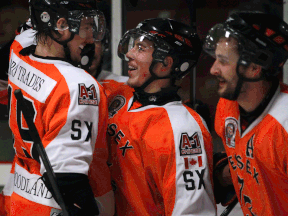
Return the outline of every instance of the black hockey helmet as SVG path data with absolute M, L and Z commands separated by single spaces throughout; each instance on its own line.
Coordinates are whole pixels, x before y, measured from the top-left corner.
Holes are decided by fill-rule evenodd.
M 173 58 L 174 64 L 173 63 L 174 70 L 171 75 L 176 79 L 180 79 L 188 73 L 190 68 L 194 66 L 197 62 L 201 52 L 202 48 L 201 42 L 195 30 L 187 25 L 177 21 L 171 19 L 155 18 L 147 19 L 139 23 L 136 28 L 130 30 L 125 33 L 119 43 L 118 48 L 118 56 L 122 59 L 127 61 L 126 54 L 128 51 L 134 47 L 134 41 L 141 37 L 142 39 L 146 38 L 154 43 L 153 62 L 164 62 L 165 56 L 170 56 Z
M 240 65 L 249 66 L 251 62 L 252 62 L 261 66 L 265 69 L 266 76 L 276 76 L 288 57 L 288 26 L 285 22 L 275 15 L 262 13 L 263 12 L 238 11 L 231 14 L 224 23 L 217 24 L 211 28 L 207 36 L 203 47 L 206 52 L 214 57 L 217 44 L 220 38 L 225 38 L 234 37 L 238 42 L 239 59 L 238 64 Z
M 67 21 L 70 32 L 77 34 L 84 37 L 88 33 L 81 29 L 81 21 L 85 18 L 92 18 L 93 22 L 90 31 L 93 35 L 94 41 L 100 41 L 104 38 L 106 26 L 105 18 L 102 12 L 97 9 L 95 0 L 29 0 L 29 6 L 32 25 L 34 29 L 39 31 L 47 29 L 58 30 L 56 27 L 56 23 L 58 19 L 64 17 Z

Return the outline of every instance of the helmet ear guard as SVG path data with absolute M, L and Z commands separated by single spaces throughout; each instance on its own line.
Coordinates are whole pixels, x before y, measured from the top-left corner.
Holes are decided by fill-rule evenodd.
M 172 77 L 178 79 L 182 79 L 188 73 L 189 69 L 190 69 L 196 65 L 197 61 L 198 60 L 191 59 L 191 56 L 182 55 L 178 53 L 177 53 L 167 45 L 166 49 L 156 47 L 154 52 L 152 56 L 154 60 L 155 61 L 164 63 L 166 56 L 171 56 L 173 59 L 173 68 Z M 163 43 L 159 42 L 163 45 L 161 46 L 165 46 L 165 43 L 161 42 Z
M 272 65 L 273 55 L 273 53 L 267 50 L 259 50 L 259 49 L 255 51 L 255 53 L 248 52 L 244 51 L 240 54 L 239 60 L 239 64 L 244 66 L 247 67 L 253 62 L 254 63 L 261 66 L 261 67 L 265 69 L 269 69 Z
M 173 64 L 173 71 L 171 75 L 171 76 L 177 80 L 179 80 L 185 77 L 192 67 L 193 68 L 197 63 L 197 61 L 190 58 L 184 57 L 186 56 L 181 57 L 177 56 L 176 58 L 172 58 L 176 61 Z
M 254 57 L 252 62 L 261 66 L 265 69 L 270 69 L 268 68 L 272 65 L 273 53 L 268 50 L 257 50 Z

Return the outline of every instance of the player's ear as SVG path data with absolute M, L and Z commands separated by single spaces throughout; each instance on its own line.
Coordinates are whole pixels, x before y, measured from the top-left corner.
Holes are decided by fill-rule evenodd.
M 58 19 L 58 20 L 56 24 L 56 29 L 60 35 L 65 37 L 69 32 L 68 27 L 69 28 L 66 18 L 65 20 L 65 18 L 62 18 Z M 68 31 L 66 31 L 67 29 Z
M 260 77 L 260 74 L 262 70 L 262 67 L 261 66 L 254 63 L 251 63 L 252 74 L 252 78 L 256 78 Z
M 163 71 L 168 71 L 172 68 L 173 64 L 173 58 L 170 56 L 166 56 L 162 64 L 162 66 L 161 71 L 165 72 Z

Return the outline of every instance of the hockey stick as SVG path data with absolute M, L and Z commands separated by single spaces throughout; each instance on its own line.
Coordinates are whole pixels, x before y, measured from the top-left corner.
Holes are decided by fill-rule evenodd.
M 23 97 L 22 90 L 18 89 L 14 91 L 14 94 L 21 108 L 24 118 L 25 119 L 29 129 L 29 132 L 32 138 L 38 152 L 42 160 L 47 173 L 48 178 L 54 192 L 55 196 L 58 201 L 63 213 L 63 216 L 69 216 L 64 200 L 62 196 L 58 187 L 55 174 L 53 170 L 50 162 L 43 145 L 38 132 L 32 118 L 31 112 L 26 104 L 26 103 Z
M 238 199 L 236 199 L 231 203 L 226 207 L 226 208 L 221 214 L 220 216 L 225 216 L 229 215 L 230 211 L 231 212 L 238 202 Z

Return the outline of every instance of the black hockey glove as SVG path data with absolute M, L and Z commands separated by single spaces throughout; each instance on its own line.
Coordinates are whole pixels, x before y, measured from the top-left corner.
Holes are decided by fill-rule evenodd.
M 226 153 L 224 152 L 218 152 L 213 155 L 213 161 L 214 167 L 213 174 L 214 188 L 214 192 L 215 200 L 217 204 L 221 203 L 223 207 L 224 206 L 228 206 L 231 203 L 236 199 L 237 199 L 236 193 L 233 185 L 223 186 L 221 185 L 218 177 L 221 176 L 222 173 L 225 166 L 228 165 L 228 158 Z
M 69 216 L 92 216 L 99 215 L 99 211 L 87 176 L 83 174 L 73 173 L 55 173 L 58 185 L 69 213 Z M 42 177 L 44 183 L 55 199 L 55 197 L 56 197 L 49 182 L 48 177 L 46 171 Z M 56 203 L 59 203 L 56 199 Z

